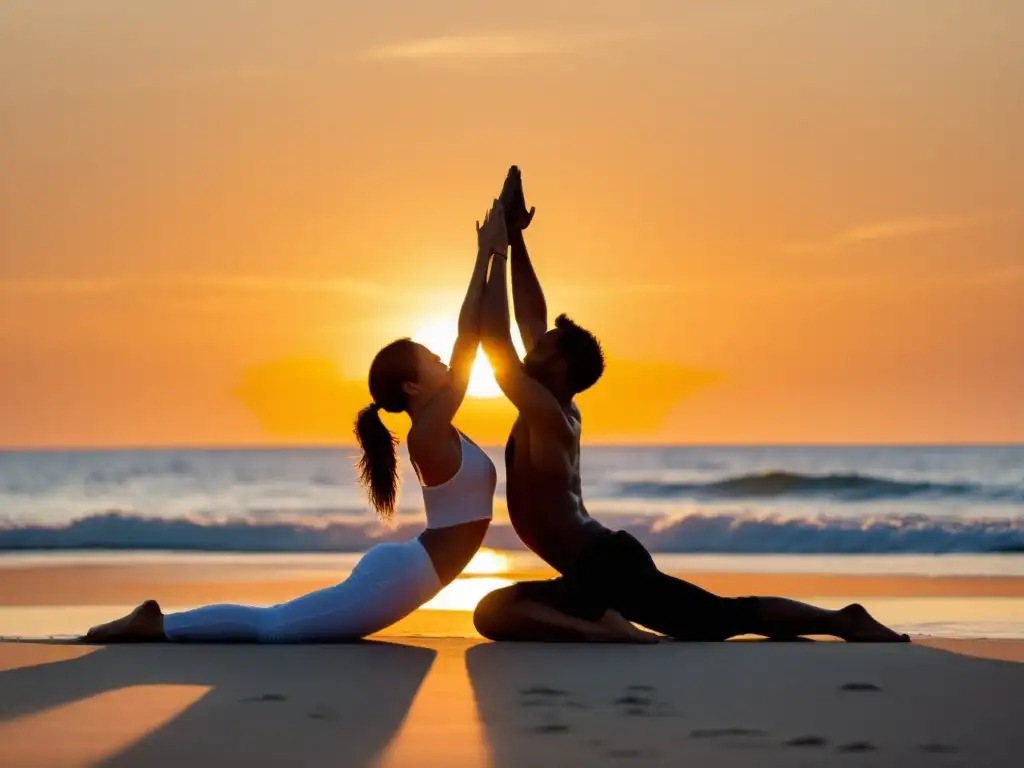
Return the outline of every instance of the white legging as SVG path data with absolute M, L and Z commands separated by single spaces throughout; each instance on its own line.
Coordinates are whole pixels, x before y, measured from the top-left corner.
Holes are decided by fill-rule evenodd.
M 428 554 L 419 541 L 415 540 L 400 544 L 387 543 L 374 546 L 359 561 L 348 579 L 338 584 L 271 607 L 257 607 L 227 604 L 209 606 L 164 616 L 164 632 L 170 641 L 225 641 L 271 643 L 321 642 L 359 639 L 383 629 L 409 614 L 435 596 L 442 587 Z

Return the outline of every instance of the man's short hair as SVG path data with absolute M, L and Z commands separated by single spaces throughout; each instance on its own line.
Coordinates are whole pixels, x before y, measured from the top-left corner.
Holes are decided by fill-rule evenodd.
M 594 385 L 602 375 L 605 367 L 604 354 L 600 343 L 594 335 L 577 324 L 566 315 L 562 314 L 555 319 L 555 326 L 558 331 L 557 338 L 557 345 L 560 355 L 566 364 L 566 385 L 574 395 L 582 392 Z

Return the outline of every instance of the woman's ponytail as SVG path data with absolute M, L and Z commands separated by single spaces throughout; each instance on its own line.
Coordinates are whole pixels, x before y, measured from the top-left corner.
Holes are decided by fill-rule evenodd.
M 359 412 L 355 425 L 355 434 L 362 450 L 358 465 L 361 484 L 365 487 L 372 505 L 382 520 L 389 521 L 394 517 L 398 487 L 398 458 L 396 450 L 398 440 L 383 423 L 379 415 L 379 406 L 375 402 Z

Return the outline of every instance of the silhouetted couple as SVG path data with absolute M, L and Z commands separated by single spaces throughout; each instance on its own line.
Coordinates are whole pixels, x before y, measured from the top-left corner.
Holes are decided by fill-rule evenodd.
M 477 257 L 459 319 L 459 332 L 448 368 L 427 348 L 403 338 L 379 351 L 370 368 L 369 389 L 374 401 L 358 415 L 356 433 L 362 447 L 361 479 L 377 512 L 386 519 L 393 515 L 398 481 L 396 439 L 379 419 L 379 410 L 409 414 L 408 450 L 423 493 L 428 526 L 419 537 L 403 544 L 379 544 L 367 552 L 345 582 L 273 607 L 217 605 L 165 616 L 155 601 L 148 601 L 124 618 L 92 629 L 86 639 L 103 642 L 140 640 L 306 642 L 355 639 L 382 630 L 426 602 L 463 570 L 482 543 L 492 514 L 495 474 L 493 465 L 477 445 L 451 425 L 462 402 L 478 344 L 482 344 L 503 393 L 519 411 L 505 450 L 508 516 L 521 541 L 561 575 L 549 580 L 521 582 L 489 593 L 476 608 L 473 619 L 480 634 L 495 641 L 657 642 L 663 636 L 684 640 L 722 640 L 744 633 L 784 639 L 805 635 L 833 635 L 849 641 L 896 642 L 908 640 L 877 622 L 858 604 L 834 612 L 787 599 L 770 597 L 723 598 L 659 571 L 644 546 L 627 532 L 610 530 L 589 516 L 582 496 L 580 470 L 581 415 L 573 398 L 598 382 L 606 364 L 596 337 L 562 314 L 549 330 L 547 306 L 523 238 L 535 212 L 526 206 L 520 171 L 513 165 L 494 204 L 477 229 Z M 515 316 L 527 353 L 521 362 L 511 340 L 506 271 L 510 251 Z

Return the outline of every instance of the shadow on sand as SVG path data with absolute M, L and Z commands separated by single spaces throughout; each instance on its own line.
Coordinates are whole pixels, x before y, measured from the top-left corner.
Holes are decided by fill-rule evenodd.
M 482 643 L 466 651 L 466 665 L 483 730 L 495 766 L 601 764 L 610 759 L 634 759 L 646 766 L 693 764 L 759 765 L 778 760 L 789 765 L 793 759 L 828 762 L 830 754 L 860 751 L 877 753 L 873 764 L 917 764 L 931 753 L 956 753 L 973 765 L 999 764 L 1017 741 L 1024 690 L 1024 665 L 971 657 L 916 645 L 856 645 L 830 642 L 818 643 L 731 642 L 727 643 L 669 643 L 658 646 L 601 646 Z
M 201 686 L 209 689 L 183 710 L 101 761 L 99 765 L 206 765 L 212 756 L 222 765 L 289 765 L 326 766 L 371 764 L 394 737 L 437 654 L 432 649 L 389 642 L 366 642 L 341 645 L 282 646 L 165 644 L 99 647 L 75 658 L 0 671 L 0 723 L 134 686 L 167 685 Z

